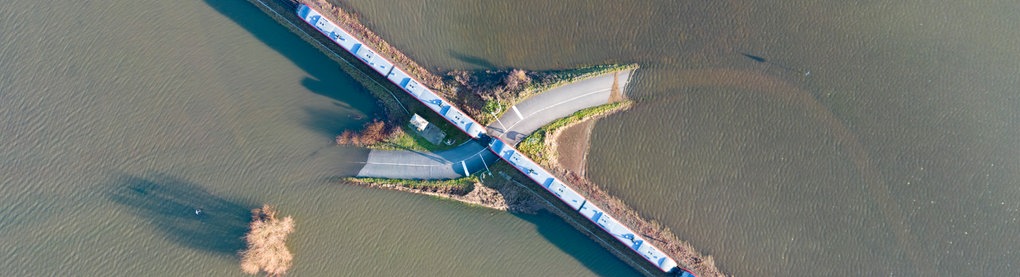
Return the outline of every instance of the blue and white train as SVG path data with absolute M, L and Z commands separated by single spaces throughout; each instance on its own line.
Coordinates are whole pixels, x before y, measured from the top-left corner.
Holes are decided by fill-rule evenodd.
M 438 113 L 446 120 L 471 137 L 477 139 L 482 137 L 485 132 L 485 128 L 447 101 L 423 85 L 391 62 L 338 26 L 324 17 L 317 11 L 301 3 L 297 9 L 297 15 L 345 50 L 356 56 L 380 74 L 434 111 Z
M 492 139 L 489 143 L 489 149 L 535 182 L 539 184 L 569 206 L 610 234 L 619 241 L 624 244 L 650 262 L 654 264 L 662 271 L 684 277 L 693 277 L 694 275 L 679 267 L 675 261 L 650 243 L 646 243 L 647 240 L 622 224 L 593 203 L 588 201 L 580 194 L 567 186 L 549 172 L 511 146 L 501 139 Z
M 519 152 L 512 146 L 497 138 L 492 138 L 489 142 L 489 150 L 508 162 L 518 170 L 553 194 L 562 201 L 620 241 L 664 272 L 683 277 L 693 277 L 694 275 L 678 267 L 676 262 L 654 246 L 596 206 L 536 163 Z M 314 27 L 344 49 L 351 53 L 416 99 L 441 115 L 448 121 L 473 138 L 477 139 L 486 137 L 484 127 L 453 106 L 447 101 L 386 59 L 347 32 L 325 18 L 318 12 L 303 4 L 297 7 L 297 15 Z

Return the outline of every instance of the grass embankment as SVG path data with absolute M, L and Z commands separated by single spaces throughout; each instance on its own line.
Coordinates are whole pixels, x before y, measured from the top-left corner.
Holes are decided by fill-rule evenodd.
M 405 179 L 372 178 L 366 177 L 352 177 L 344 178 L 345 181 L 357 184 L 365 185 L 376 184 L 374 185 L 384 184 L 400 186 L 407 188 L 431 192 L 445 193 L 457 195 L 464 195 L 473 190 L 476 183 L 479 183 L 479 179 L 474 175 L 455 179 L 443 180 L 427 180 Z
M 392 124 L 388 124 L 382 121 L 375 120 L 368 123 L 358 132 L 346 130 L 335 138 L 338 145 L 349 145 L 363 147 L 380 150 L 407 150 L 427 152 L 433 152 L 451 149 L 470 139 L 467 135 L 459 131 L 459 129 L 449 130 L 453 125 L 445 124 L 449 128 L 445 129 L 439 124 L 434 124 L 444 132 L 449 132 L 440 144 L 433 144 L 420 135 L 406 124 L 402 125 Z
M 419 81 L 426 86 L 432 88 L 441 88 L 444 84 L 441 77 L 434 74 L 420 65 L 397 48 L 392 46 L 385 40 L 362 23 L 362 21 L 356 13 L 351 12 L 349 8 L 344 7 L 343 1 L 335 0 L 287 0 L 296 3 L 303 3 L 322 13 L 332 22 L 340 26 L 381 55 L 397 65 L 404 71 Z
M 457 104 L 463 107 L 466 113 L 485 125 L 489 124 L 500 114 L 504 112 L 511 106 L 532 96 L 558 86 L 612 72 L 637 69 L 638 64 L 607 64 L 603 65 L 586 66 L 570 69 L 543 71 L 527 71 L 518 69 L 508 70 L 460 71 L 448 71 L 446 80 L 449 86 L 455 91 Z
M 295 5 L 301 3 L 314 7 L 334 22 L 342 26 L 378 52 L 397 64 L 410 74 L 430 86 L 443 86 L 442 78 L 429 72 L 380 38 L 359 22 L 356 15 L 349 13 L 326 1 L 318 0 L 287 0 L 258 2 L 249 0 L 254 5 L 260 9 L 331 59 L 337 62 L 339 68 L 360 83 L 374 96 L 386 112 L 382 117 L 386 125 L 386 134 L 401 134 L 393 131 L 406 124 L 412 113 L 417 113 L 446 133 L 448 139 L 456 145 L 466 141 L 468 137 L 433 111 L 429 109 L 348 52 L 324 36 L 318 35 L 318 31 L 293 14 L 293 8 L 281 4 Z M 445 145 L 433 145 L 424 140 L 401 140 L 396 140 L 407 145 L 397 145 L 396 149 L 440 150 L 450 148 Z M 411 133 L 407 135 L 416 136 Z
M 506 192 L 498 183 L 491 187 L 483 184 L 480 178 L 473 176 L 449 180 L 414 180 L 371 178 L 343 178 L 347 183 L 369 187 L 387 189 L 434 196 L 439 198 L 452 200 L 477 206 L 506 211 L 515 208 L 507 204 L 512 204 L 515 200 L 512 192 Z M 507 198 L 508 194 L 512 198 Z
M 354 62 L 365 68 L 359 72 L 363 75 L 368 74 L 393 88 L 386 91 L 372 91 L 374 96 L 384 100 L 388 114 L 387 129 L 392 131 L 392 136 L 380 144 L 371 144 L 369 148 L 393 150 L 400 149 L 408 149 L 434 151 L 449 149 L 466 141 L 470 138 L 435 112 L 429 109 L 398 87 L 390 83 L 383 77 L 354 58 Z M 341 1 L 323 0 L 287 0 L 292 2 L 305 4 L 320 12 L 329 19 L 371 48 L 427 87 L 448 99 L 454 96 L 442 77 L 435 74 L 420 65 L 363 24 L 358 15 L 346 9 Z M 441 144 L 437 145 L 432 144 L 422 138 L 414 132 L 404 127 L 410 118 L 410 114 L 403 112 L 399 106 L 400 102 L 412 113 L 416 113 L 427 120 L 446 134 L 445 140 L 451 141 L 450 145 Z M 373 80 L 357 79 L 364 84 Z M 387 101 L 392 102 L 398 105 L 387 104 Z M 353 76 L 357 72 L 347 72 Z M 401 128 L 404 132 L 395 131 Z M 388 101 L 395 98 L 400 100 Z
M 603 116 L 630 108 L 633 102 L 629 100 L 619 102 L 611 103 L 585 109 L 578 111 L 567 117 L 558 119 L 540 128 L 521 141 L 517 148 L 521 152 L 541 165 L 548 165 L 550 159 L 554 159 L 556 154 L 548 150 L 551 142 L 546 140 L 548 135 L 562 128 L 570 125 L 597 117 Z
M 463 109 L 465 113 L 483 124 L 491 123 L 495 115 L 505 111 L 508 107 L 544 90 L 578 80 L 610 72 L 637 68 L 637 64 L 619 65 L 602 65 L 563 70 L 540 72 L 531 72 L 516 70 L 473 72 L 455 71 L 448 73 L 446 78 L 442 78 L 426 70 L 360 23 L 356 15 L 344 11 L 331 0 L 281 0 L 280 2 L 308 4 L 347 30 L 421 82 Z M 455 145 L 466 140 L 466 136 L 439 116 L 418 102 L 352 55 L 322 36 L 314 35 L 317 31 L 292 14 L 293 7 L 284 7 L 276 1 L 264 1 L 269 7 L 249 1 L 276 20 L 337 62 L 343 70 L 366 87 L 380 102 L 387 112 L 385 121 L 390 130 L 397 130 L 396 126 L 405 125 L 412 112 L 421 115 L 458 141 Z M 468 182 L 467 178 L 442 181 L 401 180 L 365 178 L 351 178 L 348 182 L 365 185 L 397 183 L 400 188 L 425 192 L 434 189 L 465 190 Z M 689 256 L 682 256 L 680 262 L 703 274 L 718 272 L 711 263 L 710 257 L 706 262 L 684 242 L 682 247 L 668 242 L 665 251 L 675 254 L 681 247 Z M 513 187 L 523 185 L 504 173 L 505 178 L 491 177 L 482 179 L 489 183 L 505 197 L 523 199 L 521 203 L 528 203 L 529 193 L 521 193 Z M 398 131 L 389 134 L 399 134 L 389 140 L 383 139 L 400 149 L 435 149 L 433 145 L 406 133 L 401 138 Z M 613 209 L 619 212 L 620 207 L 626 208 L 622 217 L 628 224 L 634 221 L 637 213 L 621 203 Z M 484 191 L 479 184 L 468 193 L 490 198 L 492 189 Z M 649 226 L 657 231 L 662 229 L 652 222 L 638 227 L 638 231 L 647 235 Z M 650 239 L 664 241 L 670 237 L 679 242 L 666 228 L 667 235 L 650 235 Z M 459 200 L 460 195 L 449 194 L 451 199 L 472 203 L 486 201 L 470 200 Z M 613 199 L 604 193 L 594 198 Z M 550 128 L 542 132 L 543 138 L 535 141 L 543 141 Z M 493 171 L 518 173 L 511 169 L 497 170 Z M 531 183 L 526 177 L 516 176 L 526 183 Z M 504 162 L 494 166 L 510 168 Z M 535 155 L 536 159 L 545 159 L 543 155 Z M 289 257 L 284 268 L 289 267 Z M 424 193 L 434 195 L 440 193 Z
M 387 139 L 384 143 L 367 147 L 371 149 L 388 150 L 409 150 L 434 152 L 452 149 L 470 140 L 472 138 L 434 111 L 430 110 L 423 111 L 416 111 L 418 115 L 428 121 L 430 125 L 435 126 L 442 130 L 446 135 L 441 143 L 437 145 L 430 143 L 416 131 L 409 126 L 410 117 L 403 118 L 399 125 L 395 124 L 395 131 Z M 419 106 L 426 109 L 424 105 L 416 104 L 415 107 Z
M 381 117 L 386 126 L 380 129 L 371 129 L 373 122 L 368 122 L 361 131 L 340 133 L 337 138 L 338 142 L 356 146 L 390 150 L 407 149 L 421 151 L 437 151 L 449 149 L 467 141 L 469 137 L 443 118 L 410 96 L 387 79 L 370 68 L 353 55 L 322 36 L 315 35 L 317 31 L 292 13 L 292 8 L 280 5 L 275 1 L 264 1 L 268 8 L 260 3 L 252 3 L 274 19 L 280 22 L 297 35 L 331 59 L 335 60 L 341 69 L 360 83 L 377 100 L 379 105 L 387 111 Z M 313 7 L 343 26 L 355 36 L 389 58 L 419 80 L 426 80 L 425 85 L 442 84 L 442 78 L 429 72 L 381 39 L 356 20 L 356 16 L 332 4 L 321 1 L 309 0 L 285 1 L 291 4 L 303 3 Z M 405 126 L 412 113 L 416 113 L 447 133 L 446 140 L 452 143 L 448 145 L 432 145 Z
M 388 137 L 384 141 L 367 146 L 367 148 L 378 150 L 388 150 L 392 151 L 397 150 L 408 150 L 424 152 L 427 151 L 435 151 L 448 149 L 452 146 L 443 144 L 435 145 L 416 133 L 408 127 L 404 126 L 395 130 L 393 134 Z M 425 146 L 435 146 L 430 148 Z
M 517 147 L 520 151 L 545 167 L 549 168 L 567 184 L 585 196 L 588 200 L 603 208 L 622 223 L 654 242 L 661 249 L 676 260 L 682 266 L 696 273 L 700 276 L 725 276 L 715 265 L 712 257 L 701 254 L 688 243 L 680 239 L 667 227 L 655 221 L 644 218 L 635 210 L 621 200 L 611 195 L 596 184 L 577 173 L 564 169 L 555 161 L 557 153 L 554 144 L 559 131 L 574 124 L 597 118 L 628 109 L 634 104 L 628 100 L 590 108 L 576 112 L 570 116 L 557 120 L 537 130 L 523 140 Z M 516 174 L 509 174 L 527 183 L 527 178 Z M 570 214 L 561 216 L 574 217 Z M 615 247 L 615 245 L 607 245 L 607 247 Z

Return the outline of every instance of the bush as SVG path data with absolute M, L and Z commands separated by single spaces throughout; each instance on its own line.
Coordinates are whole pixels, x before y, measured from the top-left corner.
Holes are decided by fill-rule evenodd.
M 347 130 L 336 137 L 336 143 L 339 145 L 352 145 L 362 147 L 378 143 L 387 139 L 395 128 L 391 128 L 383 121 L 377 119 L 365 125 L 364 129 L 360 132 L 354 132 Z
M 256 274 L 261 271 L 266 272 L 268 276 L 280 276 L 286 273 L 292 263 L 292 255 L 286 247 L 285 242 L 288 235 L 294 231 L 294 223 L 292 218 L 288 216 L 280 220 L 276 218 L 276 212 L 270 205 L 265 205 L 252 211 L 252 220 L 249 233 L 245 237 L 247 249 L 241 252 L 241 267 L 244 272 L 250 274 Z

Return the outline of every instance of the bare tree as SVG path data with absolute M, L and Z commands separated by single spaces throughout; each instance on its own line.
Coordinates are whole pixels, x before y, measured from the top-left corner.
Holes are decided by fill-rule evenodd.
M 287 236 L 294 231 L 294 221 L 289 215 L 281 220 L 276 218 L 276 211 L 268 204 L 252 210 L 252 220 L 249 233 L 245 237 L 247 244 L 247 249 L 241 252 L 241 267 L 244 272 L 250 274 L 256 274 L 261 271 L 266 272 L 268 276 L 283 276 L 292 264 L 292 256 L 285 243 Z

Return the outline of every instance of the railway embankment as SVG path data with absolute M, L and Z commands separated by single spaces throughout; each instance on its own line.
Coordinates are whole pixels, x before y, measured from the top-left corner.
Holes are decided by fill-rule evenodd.
M 629 226 L 649 240 L 655 241 L 665 252 L 698 276 L 725 276 L 716 265 L 712 257 L 701 253 L 689 243 L 679 238 L 669 227 L 644 217 L 637 211 L 618 198 L 611 195 L 600 186 L 588 179 L 582 170 L 586 170 L 586 162 L 584 158 L 589 150 L 589 134 L 581 130 L 571 130 L 575 128 L 591 128 L 596 120 L 630 109 L 632 102 L 626 101 L 601 106 L 585 110 L 547 125 L 523 140 L 519 148 L 522 152 L 526 149 L 535 153 L 529 153 L 540 164 L 552 170 L 553 174 L 560 178 L 584 195 L 587 199 L 606 209 L 625 225 Z M 581 147 L 565 147 L 560 143 L 564 140 L 585 145 Z M 576 164 L 567 167 L 564 162 L 572 159 L 580 159 L 580 161 L 568 161 Z M 579 137 L 563 137 L 567 133 Z
M 344 180 L 352 184 L 361 186 L 406 192 L 437 197 L 465 203 L 470 205 L 505 211 L 509 211 L 510 207 L 500 191 L 485 185 L 474 176 L 448 180 L 402 180 L 371 178 L 345 178 Z
M 501 140 L 508 135 L 511 141 L 519 141 L 555 115 L 547 111 L 562 112 L 572 109 L 571 105 L 562 105 L 586 98 L 585 108 L 594 107 L 593 103 L 622 101 L 621 91 L 636 65 L 615 65 L 588 67 L 545 74 L 520 70 L 492 71 L 470 73 L 452 72 L 443 77 L 429 72 L 362 25 L 355 15 L 325 0 L 248 0 L 338 62 L 344 70 L 361 82 L 381 101 L 387 112 L 387 123 L 396 124 L 413 113 L 440 118 L 432 122 L 446 123 L 451 130 L 462 130 L 474 138 L 486 137 L 468 129 L 463 121 L 451 120 L 466 115 L 475 118 L 485 118 L 501 112 L 504 117 L 515 114 L 523 125 L 520 129 L 502 128 L 493 133 L 491 124 L 489 133 Z M 497 163 L 491 168 L 483 163 L 488 171 L 497 173 L 500 178 L 491 175 L 473 180 L 438 181 L 369 179 L 346 179 L 351 184 L 437 196 L 502 210 L 528 211 L 541 206 L 560 216 L 646 275 L 661 275 L 663 269 L 647 263 L 648 259 L 624 244 L 617 243 L 613 234 L 600 231 L 593 218 L 587 218 L 552 194 L 535 192 L 545 189 L 505 163 Z M 642 219 L 638 213 L 579 175 L 558 168 L 553 172 L 601 207 L 606 207 L 605 212 L 619 218 L 623 224 L 638 230 L 629 236 L 640 235 L 661 246 L 685 268 L 692 269 L 701 276 L 720 275 L 709 257 L 703 257 L 661 225 Z M 360 52 L 355 56 L 323 36 L 312 35 L 317 31 L 291 13 L 299 5 L 305 5 L 322 12 L 324 17 L 336 22 L 380 56 L 385 58 L 441 97 L 433 100 L 447 108 L 441 110 L 425 107 L 431 103 L 402 83 L 387 80 L 386 73 L 359 61 Z M 591 91 L 548 107 L 527 105 L 545 97 L 561 97 L 563 92 L 543 93 L 551 87 L 570 87 L 572 81 L 613 74 L 611 89 Z M 446 111 L 451 103 L 465 110 L 459 115 L 450 115 Z M 555 140 L 557 127 L 543 130 L 552 134 L 545 138 Z M 465 176 L 473 172 L 461 163 Z M 618 83 L 620 72 L 625 75 L 623 83 Z M 601 94 L 608 94 L 605 100 L 599 99 Z M 445 104 L 442 98 L 455 100 Z M 379 70 L 382 76 L 371 72 Z M 608 114 L 604 111 L 595 114 Z

